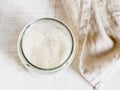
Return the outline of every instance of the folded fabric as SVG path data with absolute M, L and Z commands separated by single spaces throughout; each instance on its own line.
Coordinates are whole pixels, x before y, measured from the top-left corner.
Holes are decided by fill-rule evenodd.
M 81 52 L 80 56 L 80 60 L 79 67 L 81 74 L 85 79 L 85 80 L 89 82 L 92 86 L 97 88 L 114 74 L 120 66 L 120 28 L 119 30 L 120 22 L 120 1 L 118 0 L 81 0 L 79 4 L 80 4 L 79 7 L 76 7 L 78 13 L 73 13 L 77 11 L 74 11 L 75 7 L 72 6 L 72 3 L 74 6 L 76 2 L 77 4 L 77 1 L 71 0 L 68 1 L 66 0 L 67 1 L 63 3 L 66 13 L 68 13 L 68 17 L 75 20 L 72 20 L 76 25 L 79 29 L 80 41 L 83 43 L 80 52 Z M 81 47 L 81 44 L 79 44 L 79 47 Z M 77 20 L 76 18 L 75 16 L 77 16 Z M 72 15 L 72 16 L 69 15 L 73 14 Z M 68 10 L 69 7 L 69 12 Z

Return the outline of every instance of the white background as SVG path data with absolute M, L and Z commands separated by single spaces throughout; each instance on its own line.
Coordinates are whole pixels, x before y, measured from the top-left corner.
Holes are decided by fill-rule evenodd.
M 75 59 L 74 61 L 68 69 L 58 77 L 44 78 L 37 77 L 30 75 L 30 74 L 23 66 L 20 61 L 18 57 L 16 48 L 17 40 L 19 33 L 24 26 L 29 22 L 33 20 L 35 20 L 42 17 L 51 17 L 61 19 L 63 22 L 64 20 L 62 19 L 66 16 L 62 13 L 64 12 L 58 7 L 61 7 L 61 3 L 60 0 L 0 0 L 0 90 L 92 90 L 92 87 L 85 82 L 80 75 L 79 71 L 78 66 L 79 61 Z M 107 83 L 105 83 L 102 90 L 120 90 L 120 84 L 119 86 L 120 80 L 120 68 L 119 71 L 115 73 L 114 77 Z

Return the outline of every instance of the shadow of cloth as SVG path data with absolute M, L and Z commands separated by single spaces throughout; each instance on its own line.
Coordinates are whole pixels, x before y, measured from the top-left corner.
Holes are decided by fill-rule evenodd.
M 19 20 L 20 19 L 16 19 L 19 17 L 15 17 L 3 16 L 4 17 L 0 18 L 0 49 L 1 53 L 4 53 L 7 58 L 10 58 L 10 60 L 14 60 L 17 64 L 23 67 L 24 67 L 21 63 L 18 57 L 17 50 L 17 40 L 20 32 L 23 27 L 22 21 L 21 23 Z M 8 62 L 10 62 L 9 60 Z

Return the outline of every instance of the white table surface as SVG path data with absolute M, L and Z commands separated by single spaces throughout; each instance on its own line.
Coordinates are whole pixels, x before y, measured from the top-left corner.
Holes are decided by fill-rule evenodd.
M 63 20 L 62 18 L 65 17 L 62 10 L 56 7 L 60 7 L 62 5 L 61 4 L 60 0 L 0 0 L 0 90 L 92 90 L 92 87 L 81 77 L 79 72 L 78 65 L 79 61 L 78 60 L 74 60 L 74 61 L 68 69 L 58 77 L 44 78 L 37 77 L 33 76 L 24 68 L 19 59 L 18 56 L 16 48 L 17 40 L 19 33 L 24 26 L 29 22 L 36 19 L 43 17 L 50 17 L 57 18 Z M 115 73 L 114 77 L 107 83 L 105 83 L 103 89 L 101 90 L 120 90 L 120 68 L 119 71 Z M 59 13 L 57 16 L 57 12 L 61 13 L 61 17 L 59 17 Z

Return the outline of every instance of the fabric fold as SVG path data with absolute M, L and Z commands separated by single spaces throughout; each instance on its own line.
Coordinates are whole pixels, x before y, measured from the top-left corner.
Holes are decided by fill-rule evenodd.
M 89 84 L 97 88 L 103 84 L 106 80 L 110 79 L 114 74 L 120 67 L 120 23 L 120 1 L 118 0 L 81 0 L 79 4 L 80 4 L 79 7 L 75 7 L 76 3 L 78 3 L 73 0 L 68 1 L 66 0 L 64 3 L 63 0 L 62 0 L 64 8 L 65 10 L 67 15 L 75 25 L 76 26 L 79 33 L 79 43 L 78 45 L 80 54 L 79 56 L 80 58 L 79 67 L 81 74 L 86 81 L 88 81 Z M 75 2 L 73 3 L 72 1 L 73 1 Z

